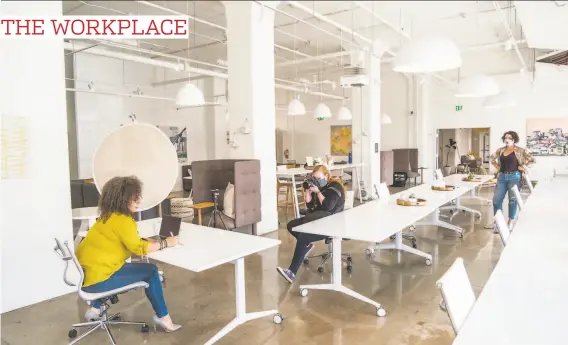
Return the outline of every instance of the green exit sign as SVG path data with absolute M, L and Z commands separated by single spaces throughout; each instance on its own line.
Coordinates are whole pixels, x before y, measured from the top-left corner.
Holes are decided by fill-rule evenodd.
M 463 107 L 462 105 L 456 105 L 455 108 L 456 111 L 462 111 Z

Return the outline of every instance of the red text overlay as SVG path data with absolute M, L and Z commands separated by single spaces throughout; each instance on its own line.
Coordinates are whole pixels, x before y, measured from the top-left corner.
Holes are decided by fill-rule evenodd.
M 71 16 L 49 17 L 21 17 L 1 16 L 0 21 L 0 38 L 103 38 L 126 39 L 147 38 L 158 39 L 189 38 L 189 25 L 187 17 L 181 16 Z

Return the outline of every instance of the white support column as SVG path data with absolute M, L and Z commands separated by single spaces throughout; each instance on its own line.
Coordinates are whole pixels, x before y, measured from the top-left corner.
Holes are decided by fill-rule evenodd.
M 228 158 L 229 152 L 229 145 L 227 142 L 227 138 L 226 133 L 229 128 L 228 126 L 226 98 L 220 95 L 226 95 L 227 80 L 216 78 L 211 78 L 205 82 L 206 94 L 210 96 L 219 96 L 214 101 L 222 105 L 204 108 L 205 110 L 205 114 L 207 150 L 207 155 L 208 159 L 223 159 Z
M 255 2 L 243 1 L 222 1 L 226 8 L 227 30 L 227 42 L 229 77 L 228 89 L 229 107 L 229 126 L 231 135 L 238 147 L 229 149 L 229 157 L 236 159 L 259 159 L 261 166 L 262 220 L 257 226 L 258 235 L 276 230 L 278 226 L 276 203 L 275 107 L 274 58 L 274 12 Z M 251 134 L 241 134 L 240 129 L 245 123 L 247 119 L 251 130 Z M 265 2 L 267 6 L 276 7 L 280 1 Z
M 353 163 L 363 163 L 361 178 L 368 193 L 374 193 L 374 185 L 379 185 L 380 181 L 380 158 L 381 136 L 381 66 L 380 57 L 385 52 L 385 47 L 381 41 L 375 41 L 373 45 L 374 54 L 369 53 L 365 54 L 365 66 L 370 83 L 366 86 L 353 90 L 352 105 L 353 120 L 352 123 L 352 133 L 355 143 L 353 143 Z M 354 186 L 355 190 L 359 186 Z
M 62 38 L 33 39 L 23 38 L 0 39 L 0 109 L 2 133 L 2 161 L 0 231 L 0 240 L 2 292 L 0 314 L 50 299 L 74 291 L 62 281 L 63 263 L 53 250 L 55 245 L 54 238 L 73 244 L 71 213 L 69 161 L 66 108 L 64 47 Z M 11 2 L 1 1 L 0 6 L 0 17 L 62 16 L 62 1 Z M 31 195 L 39 207 L 28 207 Z M 75 276 L 69 276 L 71 281 L 75 280 Z
M 417 146 L 419 154 L 419 166 L 428 168 L 429 169 L 424 171 L 424 182 L 426 183 L 432 180 L 435 164 L 435 144 L 436 140 L 431 118 L 431 85 L 432 81 L 430 76 L 419 76 L 417 84 L 417 109 L 416 120 Z

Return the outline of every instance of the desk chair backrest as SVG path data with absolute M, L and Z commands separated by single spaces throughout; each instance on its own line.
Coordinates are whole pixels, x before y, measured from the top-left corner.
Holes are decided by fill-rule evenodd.
M 498 210 L 495 215 L 495 219 L 496 225 L 500 235 L 503 245 L 505 246 L 507 242 L 511 232 L 510 228 L 508 226 L 504 216 L 501 210 Z
M 441 170 L 442 169 L 436 169 L 436 179 L 441 180 L 445 177 L 444 176 Z
M 473 306 L 475 302 L 475 295 L 464 266 L 463 258 L 457 258 L 450 268 L 446 272 L 437 282 L 437 286 L 441 293 L 446 309 L 454 330 L 457 335 L 462 326 Z
M 387 203 L 390 198 L 390 192 L 386 183 L 384 182 L 383 182 L 379 184 L 378 191 L 378 196 L 381 203 Z
M 522 199 L 520 191 L 517 185 L 515 185 L 511 188 L 512 190 L 515 198 L 516 198 L 519 209 L 521 211 L 524 206 L 524 202 Z
M 344 193 L 346 194 L 345 195 L 344 210 L 347 210 L 353 208 L 354 198 L 354 191 L 348 191 Z
M 534 188 L 530 177 L 530 173 L 528 170 L 523 173 L 523 177 L 530 192 L 532 195 Z
M 76 287 L 79 295 L 82 299 L 87 300 L 85 294 L 81 289 L 83 285 L 84 279 L 84 272 L 77 259 L 73 250 L 71 250 L 67 241 L 62 244 L 56 237 L 55 239 L 56 245 L 54 250 L 61 258 L 65 262 L 65 267 L 63 275 L 63 279 L 66 284 L 70 286 Z M 78 282 L 74 283 L 69 280 L 67 276 L 69 267 L 69 262 L 71 262 L 79 274 L 79 278 Z

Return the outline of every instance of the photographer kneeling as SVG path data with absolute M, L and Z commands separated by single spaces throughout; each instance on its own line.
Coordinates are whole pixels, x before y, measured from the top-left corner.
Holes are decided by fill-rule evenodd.
M 305 199 L 307 208 L 307 214 L 303 217 L 292 220 L 287 224 L 287 228 L 291 235 L 295 237 L 297 241 L 292 261 L 288 269 L 277 267 L 277 271 L 289 282 L 292 283 L 299 268 L 303 261 L 314 247 L 313 242 L 319 241 L 327 238 L 327 236 L 296 232 L 292 230 L 295 227 L 318 219 L 323 218 L 343 210 L 345 201 L 345 192 L 344 187 L 338 180 L 332 179 L 327 168 L 321 164 L 313 168 L 312 178 L 305 181 L 303 186 L 307 191 Z

